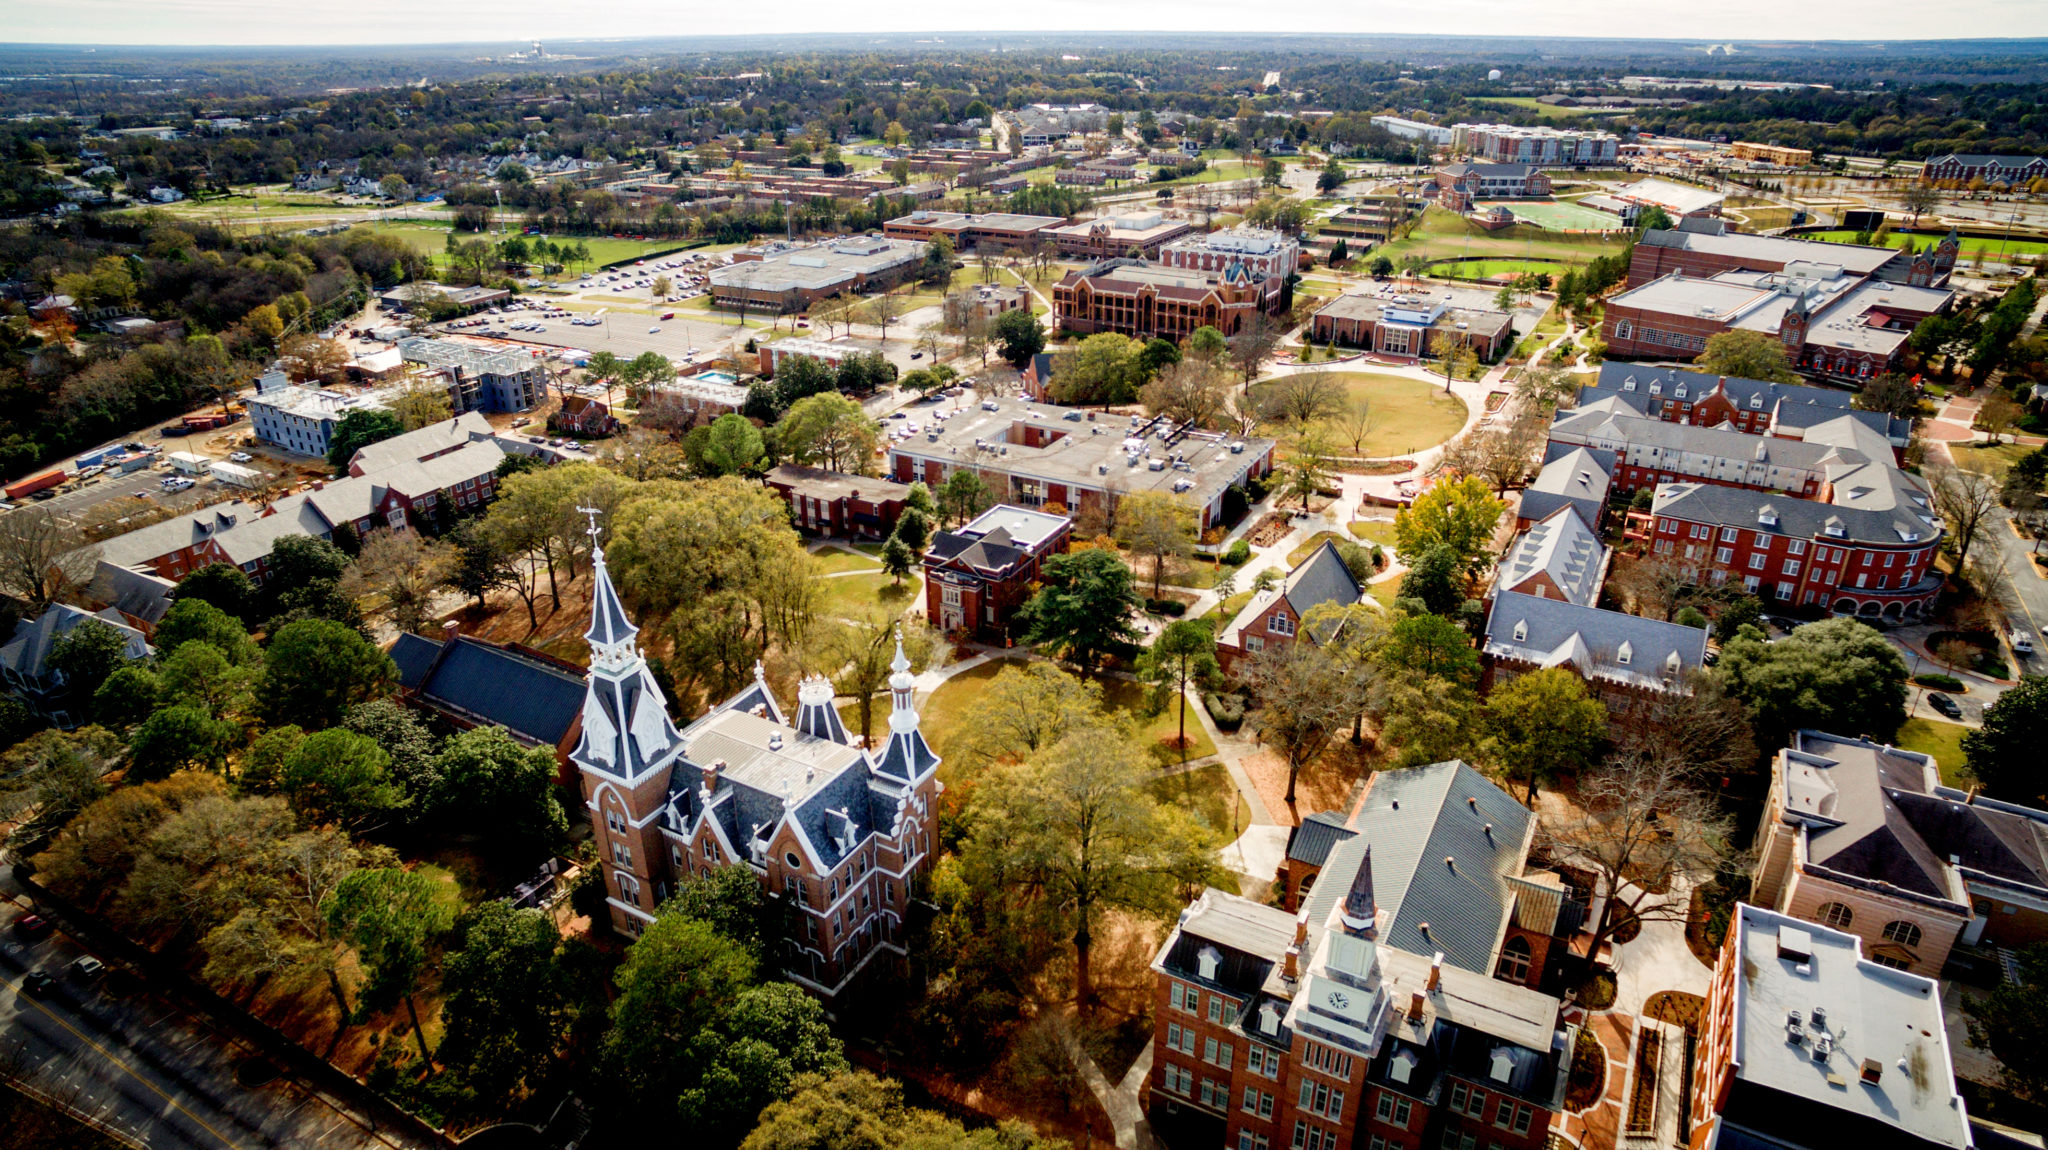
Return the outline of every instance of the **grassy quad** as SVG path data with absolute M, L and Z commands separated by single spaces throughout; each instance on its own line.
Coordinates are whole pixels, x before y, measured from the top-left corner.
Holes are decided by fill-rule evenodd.
M 1554 279 L 1569 270 L 1572 265 L 1555 261 L 1502 259 L 1498 260 L 1445 260 L 1432 264 L 1427 270 L 1428 274 L 1437 278 L 1467 280 L 1491 280 L 1502 276 L 1511 277 L 1526 274 L 1549 275 Z
M 1979 472 L 2002 481 L 2010 467 L 2036 448 L 2018 443 L 1988 444 L 1953 443 L 1948 446 L 1952 459 L 1959 468 Z
M 1899 748 L 1929 755 L 1935 759 L 1944 785 L 1965 790 L 1975 778 L 1967 769 L 1961 747 L 1961 738 L 1970 729 L 1962 724 L 1911 717 L 1901 728 L 1897 737 Z
M 1376 424 L 1361 444 L 1365 459 L 1404 455 L 1434 447 L 1453 437 L 1463 426 L 1468 414 L 1465 403 L 1455 396 L 1444 394 L 1442 386 L 1410 378 L 1378 373 L 1341 371 L 1330 373 L 1346 388 L 1347 402 L 1355 405 L 1361 398 L 1372 403 Z M 1335 450 L 1344 455 L 1353 454 L 1350 439 L 1335 426 L 1327 428 Z M 1254 385 L 1254 390 L 1271 386 L 1271 380 Z

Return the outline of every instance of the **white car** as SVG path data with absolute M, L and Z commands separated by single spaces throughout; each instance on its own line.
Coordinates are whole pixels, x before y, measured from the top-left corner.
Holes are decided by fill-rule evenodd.
M 162 485 L 166 492 L 181 492 L 194 486 L 194 481 L 188 478 L 180 477 L 173 477 L 165 481 Z
M 234 463 L 241 464 L 250 462 L 254 457 L 249 453 L 240 451 L 232 453 L 229 457 L 230 461 Z
M 662 329 L 658 326 L 651 326 L 648 330 L 648 334 L 658 334 Z

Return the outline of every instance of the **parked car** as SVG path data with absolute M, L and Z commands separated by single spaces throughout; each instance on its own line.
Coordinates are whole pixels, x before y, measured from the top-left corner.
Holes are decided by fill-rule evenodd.
M 84 955 L 74 960 L 70 968 L 72 974 L 81 981 L 93 981 L 105 973 L 105 963 L 91 955 Z
M 250 453 L 237 451 L 230 454 L 229 458 L 231 462 L 239 464 L 247 463 L 252 461 L 253 457 Z
M 14 931 L 19 937 L 31 941 L 46 937 L 54 931 L 54 923 L 39 914 L 29 913 L 17 918 L 14 923 Z
M 1962 712 L 1960 708 L 1953 698 L 1943 692 L 1934 692 L 1929 694 L 1927 701 L 1931 707 L 1951 719 L 1960 720 Z
M 55 981 L 49 974 L 41 971 L 32 971 L 22 979 L 22 988 L 24 992 L 33 997 L 44 997 L 54 985 Z

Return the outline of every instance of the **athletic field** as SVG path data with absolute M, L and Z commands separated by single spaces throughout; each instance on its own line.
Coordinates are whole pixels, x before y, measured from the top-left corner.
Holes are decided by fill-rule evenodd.
M 1577 230 L 1618 230 L 1624 226 L 1618 217 L 1571 203 L 1554 201 L 1534 201 L 1530 202 L 1511 202 L 1503 205 L 1517 218 L 1547 229 L 1556 231 Z

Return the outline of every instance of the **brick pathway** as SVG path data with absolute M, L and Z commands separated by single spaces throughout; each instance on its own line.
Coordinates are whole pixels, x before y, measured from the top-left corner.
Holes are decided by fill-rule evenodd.
M 1580 1150 L 1614 1150 L 1625 1111 L 1628 1062 L 1632 1052 L 1635 1017 L 1628 1013 L 1602 1012 L 1581 1023 L 1600 1042 L 1607 1055 L 1607 1066 L 1602 1097 L 1593 1105 L 1580 1111 L 1566 1113 L 1553 1123 L 1552 1132 Z M 1578 1011 L 1568 1010 L 1568 1017 Z

